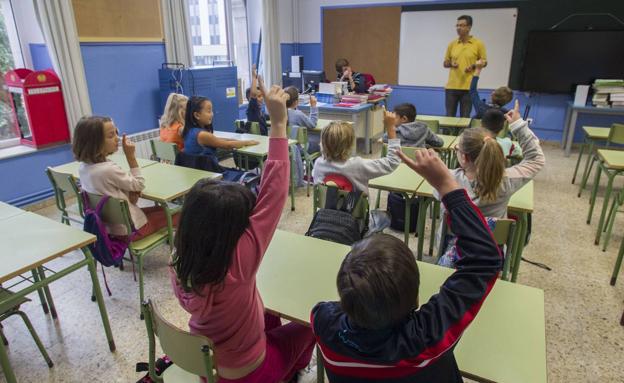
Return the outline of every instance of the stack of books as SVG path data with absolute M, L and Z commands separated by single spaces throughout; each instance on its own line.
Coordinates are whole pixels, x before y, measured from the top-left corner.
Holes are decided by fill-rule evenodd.
M 373 94 L 381 95 L 384 96 L 388 95 L 392 92 L 392 88 L 387 84 L 376 84 L 372 86 L 371 86 L 368 91 Z
M 624 107 L 624 79 L 596 79 L 593 85 L 594 93 L 592 100 L 593 106 L 607 108 L 612 106 L 619 107 Z
M 347 95 L 343 95 L 341 99 L 341 103 L 354 104 L 359 104 L 366 103 L 368 100 L 368 96 L 365 94 L 359 95 L 361 94 L 351 94 Z

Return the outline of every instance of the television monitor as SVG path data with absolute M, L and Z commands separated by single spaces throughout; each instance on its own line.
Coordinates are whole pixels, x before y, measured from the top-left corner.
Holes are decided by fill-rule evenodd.
M 324 71 L 304 70 L 302 72 L 303 79 L 304 93 L 308 93 L 312 91 L 318 92 L 319 87 L 319 83 L 326 82 L 325 73 Z
M 523 68 L 523 90 L 551 93 L 572 93 L 576 85 L 582 84 L 589 85 L 596 79 L 624 79 L 624 31 L 530 31 Z

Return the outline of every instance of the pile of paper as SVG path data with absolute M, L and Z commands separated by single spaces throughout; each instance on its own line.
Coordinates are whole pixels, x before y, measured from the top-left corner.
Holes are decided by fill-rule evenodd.
M 592 100 L 593 105 L 597 107 L 609 107 L 613 106 L 618 107 L 624 107 L 624 79 L 596 79 L 593 85 L 594 93 Z
M 392 88 L 387 84 L 375 84 L 370 87 L 368 91 L 369 93 L 381 95 L 383 96 L 388 95 L 392 92 Z

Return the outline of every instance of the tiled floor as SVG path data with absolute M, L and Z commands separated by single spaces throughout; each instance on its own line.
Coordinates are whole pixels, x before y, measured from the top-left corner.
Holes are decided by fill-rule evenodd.
M 577 186 L 569 184 L 576 157 L 565 158 L 555 144 L 545 146 L 547 165 L 535 180 L 535 209 L 531 242 L 524 252 L 526 258 L 549 265 L 551 272 L 523 262 L 518 282 L 545 290 L 548 382 L 624 382 L 624 328 L 618 324 L 624 308 L 624 275 L 614 288 L 608 283 L 624 228 L 622 214 L 617 217 L 611 244 L 604 254 L 593 244 L 594 226 L 585 225 L 588 203 L 588 191 L 580 199 L 576 197 Z M 122 271 L 107 268 L 107 277 L 113 295 L 105 298 L 117 346 L 117 353 L 109 353 L 96 305 L 90 301 L 91 288 L 88 274 L 84 271 L 77 272 L 50 285 L 59 315 L 57 322 L 43 314 L 36 296 L 22 308 L 28 314 L 55 364 L 54 368 L 48 369 L 21 321 L 14 317 L 4 321 L 4 331 L 10 342 L 10 358 L 19 382 L 135 382 L 141 374 L 134 372 L 135 362 L 146 361 L 147 347 L 144 323 L 139 320 L 138 288 L 132 277 L 131 266 Z M 146 293 L 157 301 L 165 315 L 178 326 L 185 327 L 188 317 L 178 306 L 172 295 L 166 270 L 168 248 L 164 247 L 145 259 Z M 305 233 L 311 218 L 311 199 L 305 196 L 305 188 L 297 191 L 296 212 L 291 212 L 288 204 L 283 210 L 280 228 L 299 233 Z M 56 208 L 52 206 L 38 210 L 40 214 L 57 218 Z M 51 267 L 82 256 L 75 252 L 52 263 Z M 597 221 L 602 200 L 599 199 L 593 222 Z M 304 381 L 313 382 L 315 375 L 311 372 Z

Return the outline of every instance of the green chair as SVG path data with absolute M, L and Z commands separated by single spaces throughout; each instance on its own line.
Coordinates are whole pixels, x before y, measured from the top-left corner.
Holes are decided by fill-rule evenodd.
M 512 259 L 515 255 L 512 251 L 514 247 L 515 225 L 516 225 L 515 220 L 509 219 L 497 219 L 495 228 L 493 234 L 494 239 L 498 246 L 505 246 L 504 262 L 503 267 L 503 271 L 500 278 L 508 281 L 511 274 L 510 266 L 513 265 Z M 447 219 L 443 219 L 441 238 L 444 239 L 447 234 L 452 234 L 446 223 Z M 444 241 L 441 239 L 438 254 L 438 258 L 442 256 L 446 248 L 444 248 Z
M 260 127 L 258 122 L 249 122 L 249 129 L 248 133 L 250 134 L 261 135 L 261 132 Z M 245 126 L 248 122 L 247 120 L 235 120 L 234 124 L 235 126 L 235 131 L 246 132 L 246 130 Z
M 140 239 L 131 241 L 128 247 L 131 257 L 136 257 L 137 261 L 139 278 L 139 303 L 143 302 L 144 296 L 143 257 L 154 249 L 168 241 L 169 237 L 168 227 L 165 227 L 154 233 Z M 119 224 L 124 225 L 128 233 L 132 233 L 134 228 L 129 211 L 128 202 L 125 200 L 110 197 L 102 209 L 102 220 L 108 224 Z M 95 209 L 102 196 L 97 194 L 87 193 L 91 208 Z M 140 317 L 143 318 L 143 313 Z
M 325 206 L 325 200 L 328 187 L 336 187 L 336 185 L 330 182 L 327 185 L 323 184 L 315 184 L 313 190 L 313 210 L 314 214 L 320 207 Z M 359 221 L 368 219 L 369 209 L 368 197 L 362 193 L 354 208 L 352 214 L 355 219 Z M 349 192 L 342 190 L 338 189 L 338 198 L 346 196 Z
M 175 163 L 175 158 L 179 151 L 177 145 L 173 143 L 164 142 L 157 139 L 150 140 L 153 155 L 154 159 L 162 163 L 173 164 Z
M 623 258 L 624 258 L 624 239 L 623 239 L 618 253 L 612 274 L 610 282 L 610 285 L 613 286 L 615 285 L 621 266 Z M 621 325 L 622 324 L 624 327 L 624 315 L 623 313 Z
M 597 127 L 583 126 L 582 128 L 585 134 L 584 141 L 581 145 L 579 153 L 572 180 L 572 184 L 576 183 L 575 182 L 580 163 L 584 152 L 587 147 L 589 147 L 587 152 L 588 154 L 587 158 L 586 158 L 583 176 L 587 173 L 589 166 L 591 158 L 595 155 L 594 151 L 596 142 L 607 141 L 609 138 L 610 128 L 601 127 Z
M 305 166 L 305 175 L 307 176 L 306 187 L 306 191 L 308 197 L 310 194 L 310 186 L 312 178 L 312 167 L 315 160 L 321 156 L 320 150 L 319 152 L 308 153 L 309 145 L 308 129 L 304 127 L 296 127 L 296 133 L 294 139 L 297 140 L 302 149 L 302 158 L 304 162 Z M 292 129 L 291 130 L 290 134 L 292 134 Z M 288 137 L 292 137 L 291 135 Z
M 166 320 L 150 300 L 142 303 L 142 314 L 145 318 L 149 345 L 149 353 L 148 358 L 150 378 L 155 382 L 170 383 L 178 383 L 201 382 L 201 377 L 205 377 L 209 383 L 215 383 L 217 379 L 214 360 L 214 346 L 212 341 L 204 336 L 192 334 L 175 326 Z M 160 376 L 156 374 L 155 367 L 156 354 L 155 341 L 157 336 L 162 349 L 174 364 L 168 367 Z
M 624 145 L 624 124 L 613 123 L 609 130 L 609 134 L 606 141 L 605 147 L 609 148 L 611 144 Z M 586 165 L 581 184 L 579 188 L 578 197 L 580 197 L 582 193 L 586 186 L 589 177 L 592 171 L 594 164 L 598 159 L 596 153 L 590 153 L 591 160 L 588 169 Z M 593 151 L 593 145 L 592 148 Z
M 439 131 L 439 120 L 421 120 L 417 118 L 414 120 L 420 122 L 425 123 L 432 132 L 437 134 Z
M 52 185 L 54 193 L 56 206 L 61 213 L 61 222 L 69 226 L 71 221 L 82 224 L 84 218 L 84 214 L 82 206 L 82 199 L 80 196 L 80 190 L 72 174 L 59 172 L 48 166 L 45 171 Z M 71 211 L 67 209 L 66 197 L 68 196 L 75 197 L 78 205 L 78 213 L 80 219 L 72 217 L 70 214 Z
M 27 297 L 22 297 L 14 304 L 8 307 L 0 307 L 0 322 L 14 315 L 20 316 L 24 322 L 26 326 L 48 366 L 52 368 L 54 365 L 43 345 L 40 339 L 28 317 L 25 313 L 19 310 L 20 306 L 25 303 L 30 301 Z M 14 294 L 14 293 L 7 289 L 0 287 L 0 300 L 4 301 Z M 1 329 L 0 331 L 1 337 L 5 345 L 9 344 Z
M 497 137 L 503 138 L 508 137 L 509 133 L 509 123 L 505 120 L 503 127 L 503 129 L 498 133 Z M 482 120 L 480 119 L 472 118 L 470 122 L 470 128 L 482 127 Z
M 624 203 L 624 190 L 622 190 L 615 195 L 612 201 L 610 209 L 605 222 L 605 237 L 602 249 L 603 252 L 606 251 L 612 232 L 613 227 L 618 210 Z

